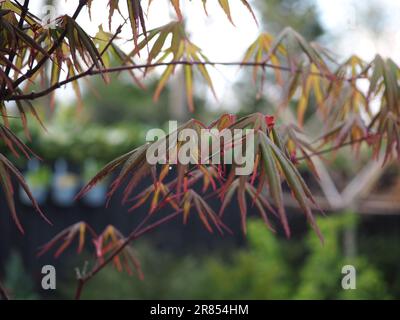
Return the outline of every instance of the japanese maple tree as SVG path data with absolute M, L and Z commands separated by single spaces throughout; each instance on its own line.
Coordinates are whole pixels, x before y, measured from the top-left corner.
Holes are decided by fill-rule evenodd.
M 275 230 L 269 216 L 274 215 L 280 221 L 287 236 L 290 236 L 290 226 L 286 215 L 283 188 L 288 188 L 308 222 L 323 241 L 312 211 L 319 208 L 297 167 L 303 161 L 312 173 L 316 173 L 313 158 L 351 144 L 355 153 L 363 143 L 370 148 L 376 158 L 382 157 L 386 161 L 398 158 L 400 150 L 399 106 L 400 96 L 400 69 L 392 60 L 377 56 L 371 61 L 364 61 L 355 55 L 342 62 L 334 61 L 328 52 L 316 43 L 310 43 L 290 27 L 275 36 L 263 30 L 243 54 L 242 61 L 216 61 L 192 41 L 185 29 L 185 13 L 181 6 L 182 0 L 169 0 L 170 4 L 175 13 L 175 20 L 151 30 L 147 28 L 146 10 L 155 10 L 159 1 L 123 0 L 79 0 L 73 16 L 61 15 L 51 22 L 54 26 L 48 27 L 30 11 L 30 1 L 0 0 L 0 108 L 2 119 L 0 126 L 0 139 L 15 157 L 37 157 L 10 128 L 10 108 L 14 107 L 29 139 L 28 121 L 38 121 L 45 131 L 46 125 L 35 110 L 35 100 L 50 95 L 53 107 L 58 108 L 53 94 L 61 87 L 71 83 L 78 99 L 81 99 L 80 79 L 99 75 L 108 84 L 111 74 L 128 73 L 132 76 L 132 85 L 141 87 L 141 80 L 153 74 L 160 77 L 153 96 L 156 102 L 177 68 L 183 69 L 188 107 L 191 113 L 196 107 L 193 97 L 195 81 L 202 81 L 214 94 L 213 80 L 208 71 L 220 65 L 242 68 L 252 74 L 253 84 L 261 91 L 273 81 L 281 92 L 281 99 L 276 114 L 269 115 L 257 113 L 238 118 L 234 115 L 224 114 L 211 123 L 203 123 L 195 119 L 181 124 L 176 133 L 189 128 L 199 133 L 203 129 L 216 129 L 221 130 L 254 129 L 254 168 L 249 175 L 237 175 L 234 169 L 240 164 L 181 164 L 151 165 L 146 158 L 147 149 L 163 141 L 147 143 L 109 162 L 76 197 L 81 197 L 106 176 L 116 175 L 108 194 L 109 199 L 121 188 L 123 194 L 122 201 L 133 210 L 147 204 L 150 209 L 147 217 L 128 235 L 124 235 L 111 225 L 99 234 L 83 221 L 64 230 L 41 248 L 39 255 L 53 249 L 56 258 L 77 239 L 79 254 L 85 246 L 93 248 L 95 262 L 91 270 L 79 275 L 76 298 L 80 297 L 85 284 L 111 262 L 119 269 L 142 276 L 140 264 L 130 246 L 133 240 L 173 219 L 180 219 L 185 223 L 193 216 L 197 217 L 209 232 L 230 233 L 229 226 L 224 224 L 224 213 L 229 202 L 236 201 L 240 210 L 242 230 L 245 235 L 248 206 L 253 205 L 270 230 Z M 22 234 L 24 230 L 15 208 L 12 176 L 25 190 L 44 222 L 50 223 L 34 199 L 21 173 L 5 155 L 0 154 L 0 183 L 11 215 Z M 89 35 L 77 20 L 85 7 L 91 15 L 94 7 L 98 10 L 109 9 L 109 20 L 100 26 L 97 34 Z M 324 126 L 319 137 L 309 138 L 303 128 L 306 113 L 312 101 Z M 297 124 L 285 125 L 285 120 L 280 118 L 281 111 L 291 105 L 296 105 Z M 124 28 L 130 28 L 131 51 L 127 51 L 120 47 L 121 33 Z M 217 0 L 227 19 L 227 23 L 234 24 L 235 18 L 231 13 L 229 0 Z M 249 1 L 241 0 L 243 11 L 257 20 Z M 221 143 L 218 148 L 210 149 L 209 157 L 230 152 Z M 137 186 L 147 176 L 153 181 L 145 190 L 138 190 Z M 211 196 L 220 200 L 220 209 L 212 208 L 207 201 Z M 122 17 L 122 23 L 116 28 L 111 28 L 117 16 Z M 183 148 L 183 142 L 167 146 L 166 157 L 170 148 Z M 359 84 L 359 80 L 369 83 L 365 91 Z M 137 64 L 138 57 L 147 59 L 145 63 Z M 202 0 L 206 16 L 208 1 Z M 246 143 L 246 135 L 240 140 Z M 284 125 L 278 126 L 278 120 Z

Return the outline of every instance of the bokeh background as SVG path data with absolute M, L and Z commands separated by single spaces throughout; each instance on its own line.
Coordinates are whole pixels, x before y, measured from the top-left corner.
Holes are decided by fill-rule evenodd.
M 210 234 L 194 218 L 186 227 L 179 221 L 171 223 L 133 243 L 145 274 L 144 280 L 118 272 L 111 266 L 102 272 L 87 286 L 82 298 L 97 299 L 389 299 L 400 298 L 400 179 L 398 162 L 382 167 L 371 162 L 368 150 L 362 150 L 358 158 L 346 148 L 325 158 L 318 166 L 324 173 L 319 182 L 305 169 L 301 171 L 326 210 L 326 216 L 317 219 L 326 242 L 322 245 L 293 203 L 287 201 L 293 236 L 287 240 L 281 232 L 273 234 L 255 217 L 251 220 L 248 237 L 244 238 L 240 232 L 238 209 L 233 203 L 225 215 L 227 223 L 236 233 L 222 237 Z M 144 143 L 146 130 L 157 127 L 164 128 L 169 120 L 183 121 L 193 117 L 209 122 L 225 111 L 243 114 L 254 112 L 273 113 L 279 92 L 272 84 L 260 95 L 251 80 L 251 72 L 227 67 L 219 67 L 212 70 L 217 96 L 216 100 L 205 86 L 196 86 L 196 110 L 194 115 L 187 111 L 182 73 L 176 72 L 172 84 L 163 93 L 158 103 L 153 102 L 152 95 L 156 82 L 151 77 L 144 82 L 147 88 L 143 91 L 122 75 L 114 76 L 110 85 L 106 86 L 97 78 L 82 82 L 84 108 L 79 114 L 72 88 L 61 89 L 57 94 L 55 111 L 49 108 L 49 98 L 34 102 L 46 120 L 47 133 L 31 122 L 32 141 L 28 145 L 45 160 L 39 162 L 16 159 L 43 210 L 56 223 L 52 228 L 34 215 L 24 192 L 16 190 L 17 208 L 27 233 L 23 236 L 19 234 L 9 216 L 3 198 L 0 207 L 0 277 L 12 296 L 19 299 L 67 299 L 73 297 L 75 286 L 75 267 L 83 268 L 86 260 L 90 261 L 91 251 L 77 257 L 73 249 L 65 252 L 58 260 L 50 254 L 37 258 L 38 248 L 67 226 L 84 219 L 99 232 L 112 223 L 126 234 L 138 223 L 145 212 L 128 213 L 117 194 L 106 209 L 104 201 L 109 179 L 101 184 L 82 200 L 74 201 L 77 191 L 108 161 Z M 339 62 L 353 54 L 370 61 L 377 52 L 400 63 L 400 32 L 397 27 L 400 16 L 400 2 L 393 0 L 341 1 L 307 0 L 253 0 L 260 27 L 256 26 L 250 15 L 232 1 L 232 13 L 236 27 L 229 24 L 220 9 L 210 1 L 208 18 L 196 13 L 201 1 L 183 4 L 188 16 L 187 26 L 194 43 L 198 44 L 212 61 L 240 61 L 245 50 L 256 37 L 261 28 L 277 35 L 286 26 L 292 26 L 307 39 L 324 45 Z M 40 288 L 41 268 L 45 263 L 57 266 L 57 291 L 45 292 Z M 347 263 L 357 268 L 357 290 L 346 291 L 341 288 L 342 268 Z M 168 22 L 173 15 L 160 0 L 160 9 L 149 11 L 149 28 Z M 94 34 L 100 23 L 107 24 L 107 12 L 95 11 L 92 22 L 84 14 L 80 22 Z M 56 6 L 59 12 L 71 11 L 75 1 L 35 1 L 37 13 L 45 2 Z M 306 121 L 309 134 L 317 136 L 321 127 L 310 108 Z M 347 208 L 336 210 L 336 204 L 345 190 L 347 195 L 358 194 Z M 23 130 L 16 121 L 12 126 L 23 138 Z

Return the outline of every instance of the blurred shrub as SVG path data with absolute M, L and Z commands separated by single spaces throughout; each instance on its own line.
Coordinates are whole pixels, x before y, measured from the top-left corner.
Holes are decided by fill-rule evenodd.
M 300 299 L 385 299 L 389 298 L 384 280 L 380 272 L 363 257 L 358 256 L 354 257 L 345 257 L 343 253 L 342 234 L 346 228 L 353 228 L 357 222 L 354 214 L 345 213 L 317 220 L 325 240 L 323 246 L 313 233 L 309 234 L 306 241 L 309 254 L 300 274 L 300 283 L 295 298 Z M 351 265 L 355 267 L 357 272 L 356 290 L 343 290 L 341 286 L 342 275 L 341 270 L 344 265 Z
M 280 299 L 289 298 L 293 289 L 293 282 L 289 274 L 289 270 L 290 266 L 285 261 L 281 243 L 276 236 L 267 229 L 263 223 L 254 221 L 249 224 L 249 228 L 248 249 L 241 250 L 231 258 L 231 262 L 226 262 L 214 257 L 207 260 L 204 266 L 204 270 L 207 280 L 203 286 L 203 297 L 211 299 Z
M 34 300 L 40 298 L 35 292 L 33 282 L 31 278 L 24 268 L 23 263 L 21 257 L 17 252 L 13 252 L 10 256 L 5 265 L 5 278 L 3 282 L 5 287 L 10 295 L 11 299 L 24 300 Z

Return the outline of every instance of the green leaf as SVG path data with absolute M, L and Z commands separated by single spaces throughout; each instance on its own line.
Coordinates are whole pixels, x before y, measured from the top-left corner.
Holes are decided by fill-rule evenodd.
M 284 207 L 283 200 L 283 195 L 280 177 L 279 178 L 279 173 L 272 150 L 271 146 L 272 142 L 268 144 L 269 138 L 261 131 L 259 138 L 260 142 L 261 150 L 264 162 L 264 169 L 267 177 L 267 181 L 269 186 L 269 190 L 273 200 L 278 208 L 279 215 L 284 228 L 285 232 L 288 237 L 290 236 L 290 230 Z
M 309 195 L 309 191 L 304 189 L 303 181 L 299 179 L 300 176 L 297 172 L 293 165 L 275 145 L 265 136 L 266 142 L 271 148 L 284 174 L 285 178 L 297 201 L 302 209 L 305 213 L 311 225 L 316 232 L 322 243 L 323 241 L 323 237 L 316 223 L 315 219 L 309 206 L 307 202 L 307 199 Z

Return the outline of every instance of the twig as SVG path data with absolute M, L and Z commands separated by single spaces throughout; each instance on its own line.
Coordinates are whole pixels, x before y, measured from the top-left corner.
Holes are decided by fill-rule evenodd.
M 352 140 L 348 142 L 335 146 L 325 149 L 312 153 L 305 155 L 307 156 L 298 157 L 294 160 L 301 161 L 302 161 L 314 156 L 322 155 L 323 154 L 332 152 L 340 149 L 344 147 L 353 145 L 359 143 L 363 142 L 369 139 L 370 137 L 366 136 L 368 137 L 359 138 L 361 139 Z

